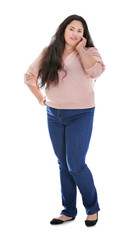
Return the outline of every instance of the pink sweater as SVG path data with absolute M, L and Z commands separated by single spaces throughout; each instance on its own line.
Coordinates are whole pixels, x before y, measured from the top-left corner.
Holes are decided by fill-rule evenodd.
M 97 61 L 95 65 L 88 69 L 83 69 L 79 56 L 79 55 L 76 50 L 71 53 L 64 61 L 64 69 L 66 70 L 67 74 L 63 79 L 63 77 L 65 73 L 61 70 L 58 71 L 59 77 L 59 84 L 55 86 L 51 84 L 50 85 L 48 89 L 45 89 L 46 105 L 47 105 L 54 108 L 61 109 L 79 109 L 90 108 L 95 106 L 94 93 L 93 86 L 94 88 L 94 80 L 102 74 L 105 69 L 105 66 L 100 55 L 96 47 L 91 47 L 86 49 L 90 55 L 92 55 L 96 60 Z M 39 68 L 39 64 L 42 57 L 42 51 L 35 61 L 30 65 L 26 73 L 24 74 L 29 74 L 30 78 L 29 80 L 24 79 L 25 84 L 33 86 L 38 86 L 37 81 L 37 75 Z

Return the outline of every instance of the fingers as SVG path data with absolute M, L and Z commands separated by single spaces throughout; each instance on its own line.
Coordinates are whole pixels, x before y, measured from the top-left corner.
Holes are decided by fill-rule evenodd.
M 87 40 L 87 39 L 83 37 L 82 38 L 82 42 L 83 40 L 86 44 Z

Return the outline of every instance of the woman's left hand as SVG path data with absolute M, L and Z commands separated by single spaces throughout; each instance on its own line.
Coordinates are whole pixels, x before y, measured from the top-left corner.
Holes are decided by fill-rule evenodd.
M 85 48 L 87 40 L 86 38 L 82 37 L 81 40 L 76 47 L 77 52 L 79 49 Z

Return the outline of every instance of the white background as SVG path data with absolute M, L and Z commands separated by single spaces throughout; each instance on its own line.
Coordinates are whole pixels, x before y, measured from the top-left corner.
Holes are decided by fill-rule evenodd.
M 0 239 L 28 240 L 57 239 L 81 239 L 89 238 L 90 239 L 118 239 L 121 237 L 125 239 L 131 239 L 131 221 L 132 209 L 131 184 L 132 180 L 131 173 L 131 164 L 132 156 L 131 152 L 132 132 L 131 124 L 132 122 L 131 106 L 132 100 L 131 94 L 132 90 L 131 57 L 132 51 L 131 44 L 132 40 L 131 27 L 131 1 L 111 0 L 112 1 L 96 0 L 90 1 L 86 0 L 76 1 L 50 1 L 34 0 L 18 1 L 14 0 L 10 1 L 4 0 L 0 7 L 0 70 L 1 83 L 0 92 L 0 139 L 1 137 L 0 163 Z M 87 228 L 84 223 L 86 216 L 85 210 L 82 204 L 82 200 L 79 191 L 77 198 L 78 215 L 75 221 L 59 226 L 53 226 L 48 223 L 53 217 L 57 217 L 62 209 L 61 205 L 61 201 L 59 177 L 59 170 L 49 137 L 47 128 L 46 107 L 41 106 L 24 83 L 24 74 L 28 67 L 40 53 L 44 47 L 48 45 L 58 26 L 65 18 L 72 14 L 77 14 L 83 16 L 86 20 L 95 45 L 99 51 L 106 66 L 106 70 L 97 80 L 94 87 L 96 104 L 93 133 L 86 161 L 93 174 L 98 194 L 99 202 L 101 210 L 99 213 L 99 221 L 95 228 Z

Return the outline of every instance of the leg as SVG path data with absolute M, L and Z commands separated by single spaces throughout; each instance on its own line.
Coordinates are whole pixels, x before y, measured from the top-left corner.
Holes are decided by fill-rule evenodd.
M 56 112 L 52 113 L 51 113 L 49 109 L 47 113 L 48 121 L 48 125 L 49 133 L 53 147 L 55 153 L 58 159 L 59 166 L 60 172 L 61 191 L 62 199 L 62 203 L 64 207 L 64 210 L 60 213 L 63 214 L 69 217 L 75 217 L 77 213 L 76 204 L 76 185 L 73 178 L 69 172 L 67 167 L 66 160 L 65 140 L 65 126 L 61 125 L 55 116 Z
M 89 145 L 92 131 L 93 121 L 94 112 L 94 108 L 90 109 L 86 112 L 73 119 L 66 127 L 66 153 L 67 158 L 66 158 L 68 169 L 70 173 L 73 177 L 75 182 L 79 189 L 82 196 L 84 207 L 85 205 L 86 213 L 92 215 L 93 214 L 99 211 L 99 207 L 97 199 L 97 194 L 92 175 L 90 170 L 87 166 L 85 162 L 85 159 L 86 155 Z

